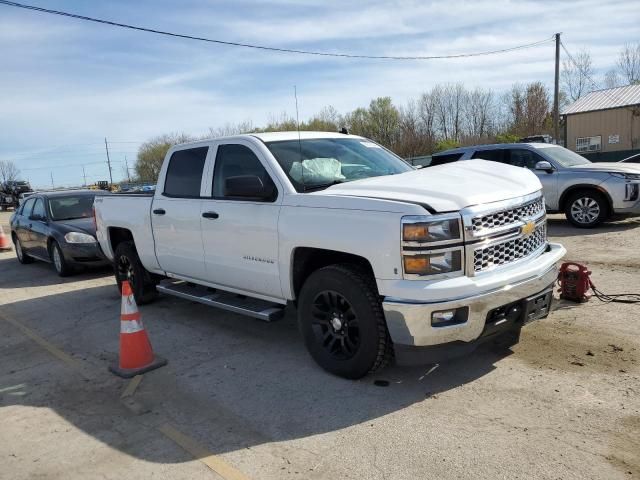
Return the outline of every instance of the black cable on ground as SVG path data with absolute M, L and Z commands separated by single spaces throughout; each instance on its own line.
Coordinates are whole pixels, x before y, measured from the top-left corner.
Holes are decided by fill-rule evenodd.
M 593 282 L 589 280 L 590 286 L 593 292 L 595 297 L 599 300 L 605 303 L 616 303 L 635 304 L 640 303 L 640 294 L 638 293 L 605 294 L 596 287 Z

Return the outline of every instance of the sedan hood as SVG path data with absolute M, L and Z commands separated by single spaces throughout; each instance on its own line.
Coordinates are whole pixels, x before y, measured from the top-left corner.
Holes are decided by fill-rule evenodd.
M 541 190 L 541 184 L 537 177 L 527 169 L 505 165 L 483 160 L 468 160 L 422 169 L 395 175 L 376 177 L 339 184 L 313 194 L 318 195 L 349 196 L 379 198 L 427 205 L 437 212 L 457 211 L 468 206 L 499 201 L 526 195 Z
M 54 222 L 59 226 L 65 228 L 69 232 L 76 231 L 89 234 L 95 237 L 96 235 L 96 230 L 95 223 L 93 217 L 89 217 L 87 218 L 83 218 L 67 220 L 62 220 Z
M 640 164 L 635 164 L 629 163 L 629 164 L 617 162 L 595 162 L 590 164 L 568 167 L 572 170 L 589 171 L 602 171 L 618 173 L 627 173 L 640 174 Z

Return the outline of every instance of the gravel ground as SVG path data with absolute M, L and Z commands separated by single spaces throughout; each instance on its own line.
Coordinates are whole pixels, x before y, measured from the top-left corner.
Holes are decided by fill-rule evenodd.
M 640 326 L 638 305 L 604 304 L 595 299 L 581 305 L 558 302 L 551 317 L 528 326 L 510 355 L 485 350 L 442 365 L 417 368 L 390 367 L 376 375 L 354 382 L 332 377 L 316 367 L 304 349 L 291 311 L 281 322 L 267 324 L 173 298 L 164 298 L 140 309 L 155 350 L 169 360 L 168 366 L 145 375 L 132 397 L 120 398 L 129 382 L 110 375 L 106 367 L 118 357 L 119 297 L 109 270 L 87 272 L 62 280 L 46 264 L 18 265 L 13 251 L 0 255 L 0 479 L 66 478 L 276 479 L 289 478 L 413 479 L 424 478 L 489 479 L 621 479 L 640 478 Z M 597 286 L 606 293 L 640 292 L 640 219 L 617 220 L 595 230 L 580 231 L 568 226 L 560 216 L 550 216 L 550 237 L 568 247 L 568 259 L 588 263 Z M 374 380 L 388 380 L 388 387 L 374 386 Z M 0 212 L 0 224 L 8 224 L 8 214 Z

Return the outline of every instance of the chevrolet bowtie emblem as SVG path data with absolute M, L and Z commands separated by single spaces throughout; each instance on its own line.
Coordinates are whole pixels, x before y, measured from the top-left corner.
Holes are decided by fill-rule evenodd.
M 535 226 L 536 228 L 535 222 L 531 220 L 529 220 L 522 226 L 521 230 L 522 234 L 526 237 L 529 237 L 535 230 Z

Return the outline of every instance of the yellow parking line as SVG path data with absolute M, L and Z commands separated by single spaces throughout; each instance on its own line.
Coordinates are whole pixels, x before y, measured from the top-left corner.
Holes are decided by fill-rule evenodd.
M 0 314 L 0 320 L 3 320 L 9 323 L 22 332 L 25 336 L 29 338 L 46 350 L 52 355 L 74 369 L 82 371 L 82 365 L 72 357 L 40 336 L 33 330 L 22 324 L 12 319 L 10 319 Z
M 143 375 L 135 375 L 129 383 L 126 388 L 121 395 L 121 398 L 132 396 L 137 388 L 141 382 L 143 378 Z
M 210 453 L 206 448 L 201 445 L 195 440 L 185 435 L 177 430 L 169 424 L 165 424 L 158 427 L 159 431 L 177 444 L 195 458 L 203 463 L 212 470 L 221 476 L 226 480 L 250 480 L 247 476 L 226 462 L 220 457 Z

